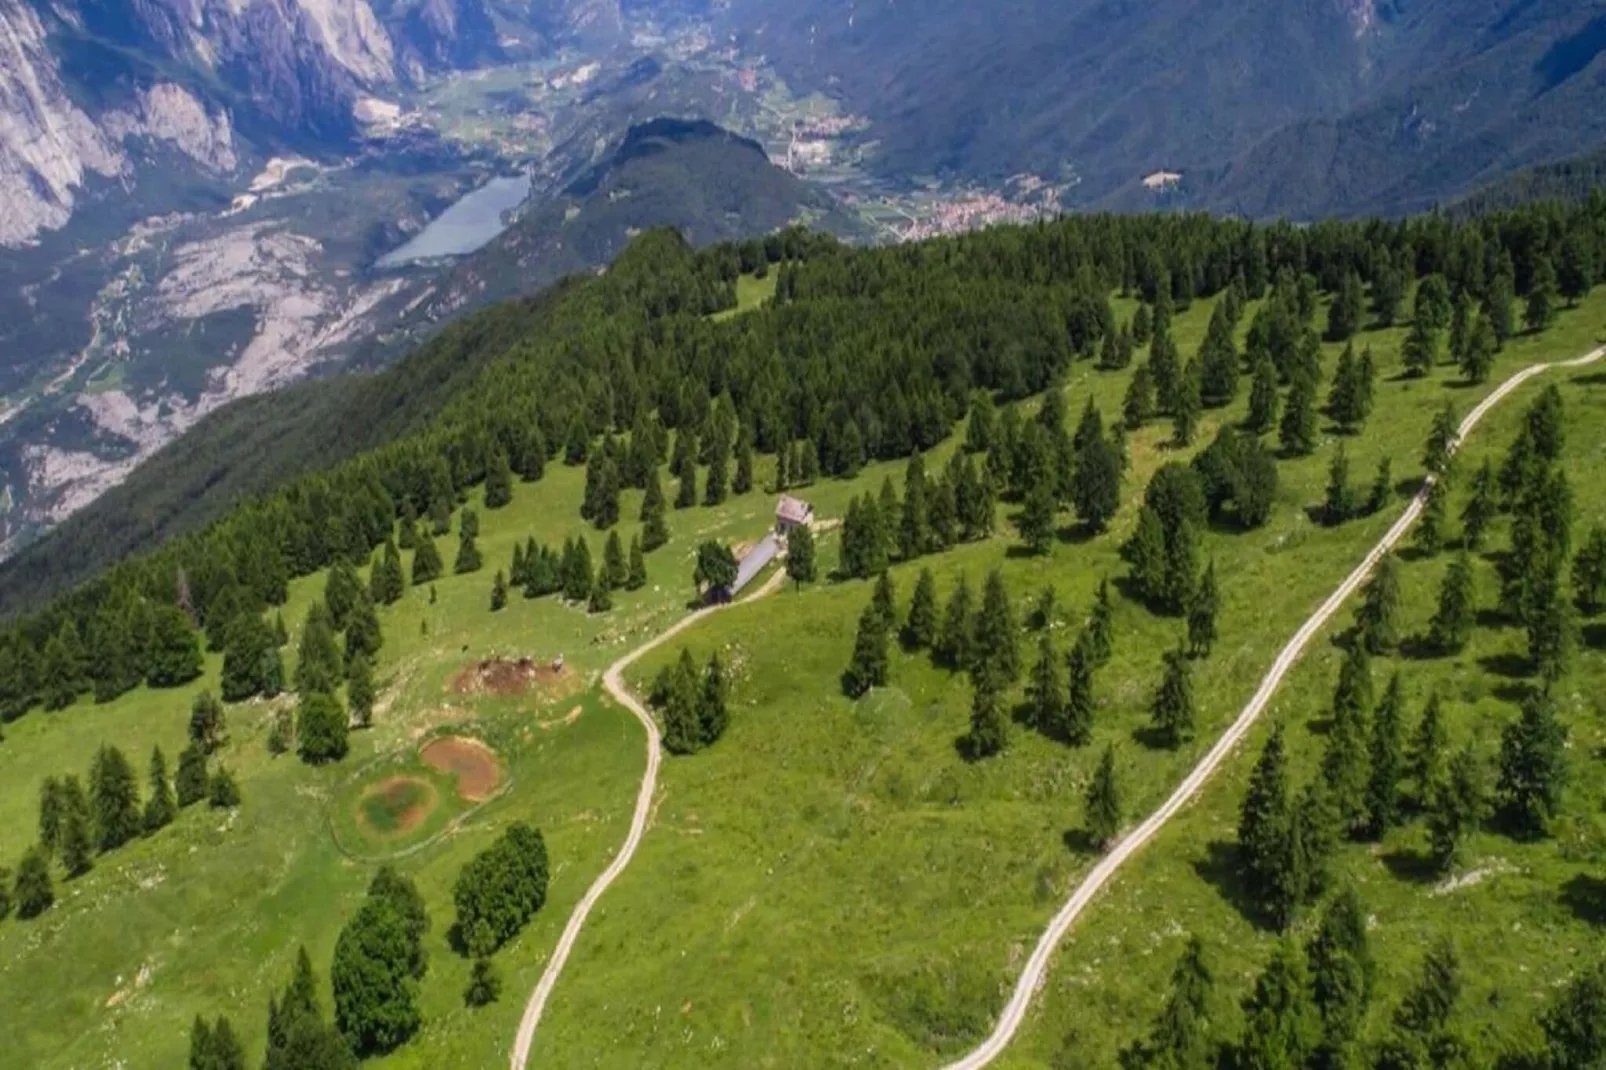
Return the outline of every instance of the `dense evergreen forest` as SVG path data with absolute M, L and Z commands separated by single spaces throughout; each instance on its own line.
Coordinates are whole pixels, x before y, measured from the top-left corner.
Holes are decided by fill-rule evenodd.
M 1326 333 L 1347 338 L 1366 318 L 1393 323 L 1415 279 L 1426 279 L 1452 336 L 1468 308 L 1497 345 L 1523 320 L 1542 328 L 1551 303 L 1587 293 L 1606 248 L 1606 200 L 1575 205 L 1548 203 L 1460 222 L 1437 216 L 1409 220 L 1262 226 L 1201 216 L 1087 216 L 902 246 L 855 250 L 795 228 L 757 241 L 694 252 L 673 232 L 644 233 L 600 278 L 568 283 L 547 300 L 536 330 L 525 302 L 477 319 L 473 336 L 453 335 L 457 360 L 443 360 L 439 344 L 388 373 L 392 382 L 431 382 L 430 414 L 360 410 L 338 418 L 371 423 L 360 435 L 372 448 L 248 499 L 202 528 L 120 562 L 10 626 L 0 639 L 0 717 L 15 719 L 40 702 L 63 708 L 85 690 L 107 702 L 143 681 L 157 686 L 182 684 L 199 672 L 199 635 L 224 636 L 233 621 L 284 602 L 288 581 L 340 560 L 362 564 L 403 525 L 431 523 L 443 534 L 452 508 L 481 480 L 537 482 L 549 463 L 590 464 L 603 482 L 644 487 L 663 461 L 693 444 L 702 459 L 802 449 L 826 476 L 849 475 L 870 459 L 902 459 L 950 436 L 978 397 L 1004 403 L 1040 392 L 1077 360 L 1117 367 L 1169 309 L 1231 289 L 1236 304 L 1275 293 L 1251 333 L 1241 369 L 1173 352 L 1151 356 L 1163 409 L 1203 389 L 1203 404 L 1222 404 L 1255 371 L 1257 389 L 1313 393 L 1304 368 L 1317 336 L 1308 324 L 1320 290 L 1338 295 Z M 718 322 L 709 314 L 733 306 L 739 275 L 777 272 L 776 300 L 753 313 Z M 1110 302 L 1116 292 L 1147 302 L 1137 323 L 1118 323 Z

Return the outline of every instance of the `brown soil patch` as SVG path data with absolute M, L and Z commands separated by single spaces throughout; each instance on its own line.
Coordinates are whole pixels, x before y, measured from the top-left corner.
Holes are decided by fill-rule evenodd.
M 438 799 L 434 786 L 418 777 L 393 776 L 368 787 L 359 799 L 357 810 L 359 823 L 372 832 L 385 836 L 393 836 L 406 833 L 418 827 L 436 807 Z
M 433 768 L 453 776 L 458 794 L 465 801 L 478 802 L 490 797 L 502 780 L 502 771 L 494 753 L 481 742 L 463 737 L 449 736 L 435 739 L 423 747 L 420 753 L 422 760 Z
M 493 658 L 480 661 L 463 669 L 452 682 L 452 689 L 459 693 L 479 693 L 506 696 L 521 694 L 531 690 L 562 693 L 572 690 L 577 686 L 578 681 L 573 669 L 566 665 L 561 669 L 554 669 L 550 662 L 538 662 L 530 658 L 511 660 Z

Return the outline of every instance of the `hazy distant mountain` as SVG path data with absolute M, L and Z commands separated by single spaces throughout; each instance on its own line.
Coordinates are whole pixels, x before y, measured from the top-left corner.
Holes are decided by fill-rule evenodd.
M 1573 0 L 1249 0 L 1228 4 L 1180 0 L 1010 0 L 982 5 L 969 0 L 855 0 L 732 0 L 718 15 L 746 46 L 763 51 L 795 85 L 820 86 L 874 121 L 878 167 L 893 176 L 945 173 L 968 178 L 999 178 L 1023 171 L 1081 177 L 1081 200 L 1128 208 L 1180 203 L 1263 216 L 1418 208 L 1509 170 L 1606 142 L 1606 8 Z M 1140 181 L 1159 172 L 1180 173 L 1182 180 L 1160 199 Z

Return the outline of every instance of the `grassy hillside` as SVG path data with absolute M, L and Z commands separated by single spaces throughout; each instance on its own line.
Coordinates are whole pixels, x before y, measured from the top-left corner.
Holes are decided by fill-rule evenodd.
M 698 658 L 718 649 L 732 673 L 732 728 L 710 751 L 666 762 L 652 824 L 639 855 L 592 915 L 536 1035 L 538 1065 L 919 1065 L 962 1050 L 985 1033 L 1036 934 L 1095 856 L 1079 840 L 1082 788 L 1105 742 L 1117 742 L 1131 814 L 1153 807 L 1234 715 L 1287 636 L 1404 506 L 1330 530 L 1310 523 L 1337 439 L 1328 429 L 1314 455 L 1284 461 L 1272 523 L 1250 534 L 1209 533 L 1205 544 L 1223 579 L 1222 642 L 1197 668 L 1198 740 L 1174 753 L 1139 742 L 1162 651 L 1176 645 L 1180 623 L 1118 598 L 1115 658 L 1100 674 L 1096 743 L 1075 751 L 1019 727 L 1003 757 L 969 764 L 954 747 L 966 724 L 970 686 L 923 655 L 894 653 L 891 685 L 851 703 L 838 686 L 870 584 L 828 581 L 721 613 L 632 669 L 640 690 L 685 646 Z M 416 589 L 380 613 L 382 697 L 374 729 L 354 734 L 353 755 L 323 770 L 266 754 L 272 703 L 232 706 L 222 761 L 238 774 L 245 802 L 236 813 L 187 810 L 173 827 L 102 858 L 90 875 L 57 886 L 62 902 L 36 922 L 0 922 L 0 1048 L 35 1066 L 169 1066 L 182 1057 L 194 1014 L 227 1012 L 256 1060 L 269 994 L 283 984 L 301 942 L 325 979 L 334 939 L 384 852 L 420 884 L 432 916 L 421 1034 L 381 1063 L 388 1066 L 494 1065 L 504 1058 L 522 1007 L 570 908 L 622 841 L 643 760 L 640 728 L 598 695 L 599 670 L 686 612 L 695 545 L 708 538 L 750 542 L 768 526 L 774 497 L 761 491 L 670 514 L 671 542 L 648 557 L 650 584 L 600 615 L 516 596 L 500 615 L 488 610 L 491 576 L 526 535 L 551 544 L 584 534 L 600 560 L 601 538 L 578 518 L 584 471 L 553 462 L 541 483 L 516 485 L 510 507 L 488 511 L 475 489 L 485 569 Z M 1269 944 L 1193 864 L 1231 821 L 1251 755 L 1244 755 L 1090 915 L 1050 974 L 1049 995 L 1012 1060 L 1048 1066 L 1069 1029 L 1093 1066 L 1145 1027 L 1183 928 L 1202 931 L 1240 983 Z M 1514 870 L 1440 894 L 1357 846 L 1344 854 L 1379 917 L 1380 1003 L 1391 1003 L 1428 935 L 1487 918 L 1488 934 L 1521 924 L 1525 948 L 1478 959 L 1486 983 L 1514 988 L 1547 949 L 1598 946 L 1599 916 L 1566 907 L 1565 890 L 1599 878 L 1600 842 L 1523 845 L 1490 835 L 1474 854 L 1513 860 Z M 14 860 L 31 841 L 38 786 L 44 775 L 83 771 L 96 744 L 114 741 L 140 766 L 153 743 L 175 756 L 194 689 L 216 685 L 217 661 L 185 691 L 135 691 L 110 704 L 31 714 L 9 726 L 0 753 L 0 859 Z M 1122 510 L 1109 533 L 1087 541 L 1067 534 L 1046 557 L 1023 556 L 1004 505 L 995 537 L 892 569 L 902 609 L 921 566 L 936 572 L 940 594 L 1000 568 L 1022 622 L 1041 587 L 1053 584 L 1062 608 L 1051 633 L 1066 651 L 1100 579 L 1125 575 L 1116 553 L 1153 470 L 1190 454 L 1163 446 L 1170 429 L 1155 422 L 1133 434 Z M 502 1001 L 480 1012 L 461 1006 L 469 963 L 447 946 L 451 884 L 463 862 L 516 818 L 544 829 L 555 874 L 547 907 L 497 959 L 507 984 Z M 497 752 L 512 786 L 437 840 L 348 839 L 366 788 L 398 769 L 415 769 L 418 744 L 446 729 L 483 740 Z M 1347 446 L 1358 482 L 1384 454 L 1408 487 L 1433 413 L 1446 397 L 1465 412 L 1488 387 L 1464 387 L 1447 368 L 1424 380 L 1396 379 L 1403 328 L 1365 334 L 1384 371 L 1373 416 Z M 1465 691 L 1455 731 L 1510 711 L 1482 660 L 1519 644 L 1509 632 L 1484 630 L 1465 659 L 1411 667 L 1414 699 L 1438 673 Z M 563 653 L 574 682 L 506 698 L 457 693 L 457 674 L 492 655 L 546 658 Z M 1546 333 L 1514 339 L 1499 357 L 1493 382 L 1533 360 L 1576 356 L 1606 325 L 1606 295 L 1598 292 Z M 1606 507 L 1588 485 L 1595 379 L 1568 386 L 1569 450 L 1582 526 Z M 1113 419 L 1129 377 L 1078 362 L 1061 385 L 1074 415 L 1089 396 Z M 1300 725 L 1327 700 L 1335 654 L 1303 664 L 1278 708 Z M 827 518 L 903 469 L 894 461 L 802 491 Z M 1575 815 L 1596 812 L 1605 782 L 1574 700 Z M 1532 387 L 1481 428 L 1474 449 L 1504 449 Z M 1408 565 L 1410 619 L 1424 617 L 1442 559 Z M 1178 317 L 1172 333 L 1185 355 L 1200 347 L 1213 302 L 1200 300 Z M 1508 1036 L 1524 1029 L 1535 1000 L 1510 998 L 1477 1013 Z M 320 572 L 293 582 L 283 615 L 294 631 L 325 582 Z M 1587 652 L 1567 687 L 1586 697 L 1599 656 Z M 641 493 L 623 494 L 621 535 L 636 533 Z M 1243 411 L 1207 412 L 1196 442 Z M 952 437 L 926 458 L 935 472 L 959 442 Z M 751 308 L 766 295 L 750 280 L 737 289 Z M 768 485 L 774 461 L 760 457 L 756 482 Z M 1033 661 L 1036 634 L 1021 631 L 1024 660 Z M 835 536 L 826 536 L 821 564 L 836 563 Z M 1547 985 L 1567 972 L 1552 961 L 1542 968 Z M 1414 828 L 1387 850 L 1414 850 Z M 1109 940 L 1126 941 L 1115 968 Z M 1337 351 L 1325 346 L 1324 384 Z M 1137 305 L 1114 302 L 1123 323 Z

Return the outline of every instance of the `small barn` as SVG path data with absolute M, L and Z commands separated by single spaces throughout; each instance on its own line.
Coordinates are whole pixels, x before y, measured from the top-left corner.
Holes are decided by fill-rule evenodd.
M 736 578 L 730 586 L 710 588 L 706 599 L 712 603 L 729 602 L 742 590 L 779 555 L 782 545 L 776 534 L 769 533 L 740 559 Z
M 812 505 L 801 499 L 782 494 L 777 504 L 775 530 L 777 534 L 784 537 L 794 528 L 812 523 L 814 512 Z

